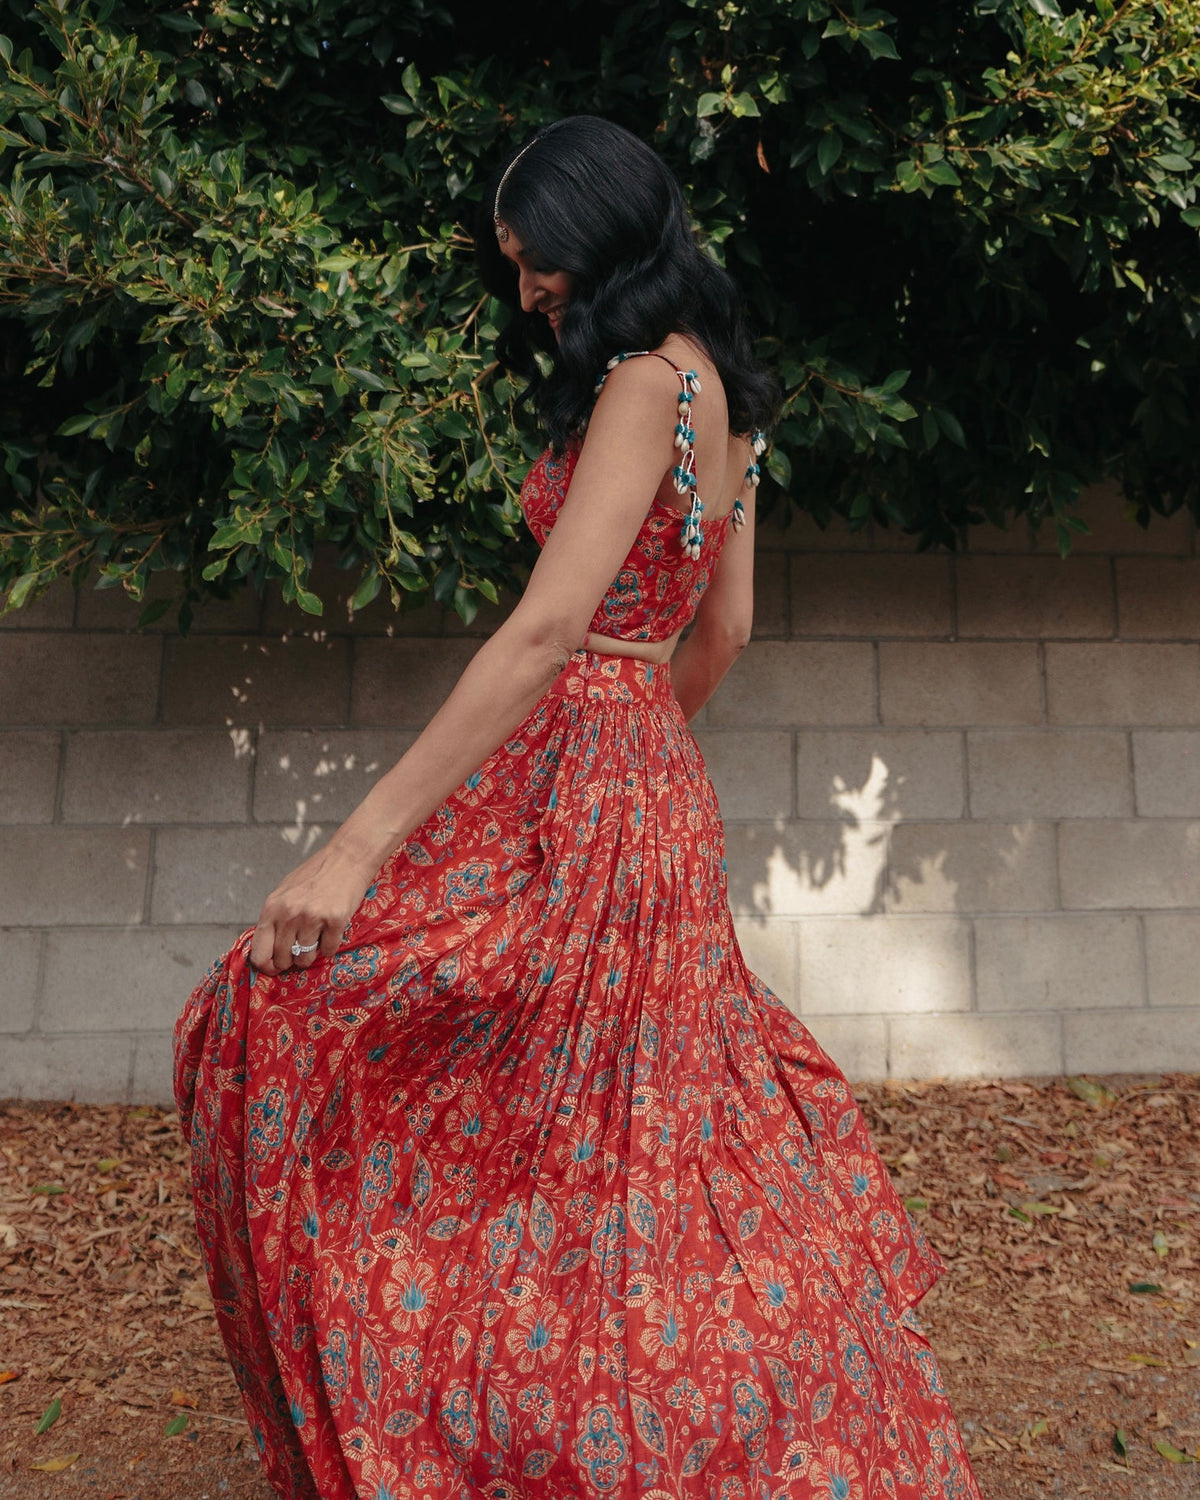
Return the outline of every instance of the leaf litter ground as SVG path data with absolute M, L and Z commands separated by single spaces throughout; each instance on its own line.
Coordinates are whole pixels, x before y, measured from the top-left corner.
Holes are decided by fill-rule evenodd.
M 1193 1500 L 1200 1492 L 1200 1236 L 1200 1077 L 1130 1075 L 1110 1078 L 859 1084 L 855 1091 L 901 1195 L 947 1264 L 947 1273 L 920 1305 L 987 1500 L 1091 1495 L 1106 1500 Z M 0 1497 L 97 1496 L 109 1500 L 270 1500 L 214 1325 L 192 1222 L 185 1153 L 175 1117 L 155 1108 L 0 1103 Z

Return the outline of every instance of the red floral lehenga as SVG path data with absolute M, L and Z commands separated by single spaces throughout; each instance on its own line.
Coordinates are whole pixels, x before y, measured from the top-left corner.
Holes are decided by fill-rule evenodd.
M 843 1076 L 805 1028 L 746 968 L 729 918 L 719 811 L 702 759 L 672 694 L 668 670 L 635 659 L 579 653 L 515 734 L 383 864 L 334 958 L 271 980 L 249 966 L 247 933 L 196 988 L 177 1025 L 177 1100 L 191 1149 L 197 1220 L 220 1328 L 270 1480 L 281 1496 L 376 1500 L 644 1497 L 648 1500 L 981 1500 L 936 1364 L 912 1307 L 944 1269 L 898 1199 Z M 724 537 L 721 523 L 697 560 L 680 557 L 678 513 L 656 503 L 592 626 L 598 633 L 661 640 L 692 616 Z M 569 483 L 574 451 L 535 464 L 523 496 L 528 520 L 542 542 Z

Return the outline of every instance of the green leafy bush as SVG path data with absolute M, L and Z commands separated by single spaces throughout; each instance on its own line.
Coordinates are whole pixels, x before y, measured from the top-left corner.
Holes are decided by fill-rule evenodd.
M 1101 0 L 1061 10 L 1053 0 L 831 5 L 824 0 L 686 0 L 630 6 L 610 0 L 540 0 L 462 21 L 433 0 L 273 0 L 181 5 L 7 1 L 0 54 L 0 340 L 4 397 L 0 418 L 0 586 L 14 608 L 66 573 L 142 596 L 151 572 L 177 570 L 185 618 L 200 595 L 273 578 L 309 612 L 322 609 L 307 578 L 315 544 L 330 539 L 361 576 L 354 602 L 433 594 L 469 619 L 480 600 L 517 581 L 527 560 L 515 497 L 539 438 L 490 358 L 497 316 L 474 281 L 468 225 L 483 182 L 503 151 L 545 119 L 583 110 L 613 116 L 654 142 L 686 184 L 707 244 L 737 275 L 787 396 L 769 472 L 777 487 L 814 515 L 899 526 L 929 544 L 952 545 L 969 524 L 1052 518 L 1065 549 L 1080 484 L 1115 475 L 1140 519 L 1197 502 L 1197 398 L 1200 3 Z

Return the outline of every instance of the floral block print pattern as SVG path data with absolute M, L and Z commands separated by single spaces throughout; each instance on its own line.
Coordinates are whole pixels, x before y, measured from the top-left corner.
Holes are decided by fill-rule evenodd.
M 290 1500 L 633 1500 L 981 1500 L 934 1358 L 913 1308 L 944 1268 L 896 1196 L 844 1077 L 799 1020 L 745 967 L 728 908 L 722 827 L 711 782 L 671 690 L 668 667 L 579 652 L 518 731 L 383 864 L 335 957 L 272 980 L 250 967 L 248 932 L 197 986 L 177 1024 L 177 1100 L 191 1151 L 197 1221 L 219 1323 L 271 1484 Z M 625 620 L 635 632 L 684 590 L 678 624 L 695 609 L 695 563 L 682 563 L 649 587 L 661 511 L 652 510 L 628 565 L 643 603 Z

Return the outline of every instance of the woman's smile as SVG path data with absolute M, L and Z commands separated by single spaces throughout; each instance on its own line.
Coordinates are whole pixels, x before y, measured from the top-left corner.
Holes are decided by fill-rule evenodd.
M 575 282 L 574 274 L 546 265 L 538 250 L 523 245 L 515 233 L 510 230 L 507 239 L 500 244 L 501 252 L 513 265 L 517 272 L 520 303 L 525 313 L 540 313 L 546 317 L 552 330 L 557 337 Z

